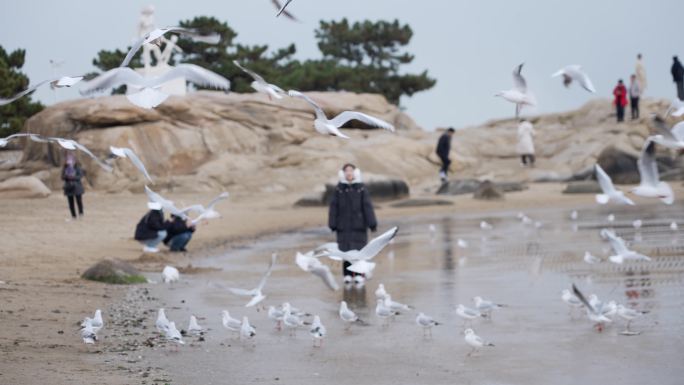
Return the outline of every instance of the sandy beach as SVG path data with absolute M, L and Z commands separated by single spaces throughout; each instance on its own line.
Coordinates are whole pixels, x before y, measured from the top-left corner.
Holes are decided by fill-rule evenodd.
M 2 304 L 0 318 L 3 328 L 0 334 L 0 382 L 11 384 L 27 383 L 119 384 L 189 383 L 186 379 L 177 383 L 163 362 L 166 348 L 145 346 L 145 341 L 151 336 L 156 309 L 172 299 L 162 285 L 116 286 L 80 280 L 81 272 L 102 258 L 116 258 L 133 262 L 154 280 L 165 263 L 181 267 L 192 265 L 197 268 L 181 270 L 190 279 L 203 282 L 225 273 L 238 278 L 247 264 L 257 272 L 264 268 L 264 253 L 248 253 L 235 266 L 211 263 L 212 258 L 223 255 L 229 250 L 251 249 L 258 241 L 272 235 L 292 234 L 296 240 L 297 230 L 316 229 L 317 239 L 334 239 L 325 229 L 327 209 L 323 208 L 292 208 L 296 196 L 234 196 L 221 207 L 223 217 L 201 227 L 189 246 L 190 252 L 185 254 L 162 253 L 143 257 L 140 245 L 131 239 L 135 223 L 145 213 L 144 195 L 89 192 L 85 197 L 86 217 L 80 221 L 68 222 L 64 196 L 53 194 L 47 199 L 8 199 L 0 201 L 0 208 L 11 220 L 3 230 L 0 273 Z M 419 208 L 394 208 L 382 201 L 376 205 L 381 224 L 434 215 L 451 216 L 455 218 L 484 216 L 488 213 L 515 215 L 518 210 L 565 210 L 593 204 L 593 195 L 564 195 L 560 193 L 564 186 L 559 184 L 532 184 L 529 190 L 508 194 L 505 200 L 490 202 L 473 200 L 470 196 L 448 197 L 454 205 Z M 90 349 L 83 346 L 76 333 L 78 322 L 96 308 L 101 308 L 110 319 L 102 342 Z M 167 194 L 177 202 L 208 200 L 212 194 L 200 195 Z M 455 364 L 464 360 L 458 337 L 453 337 L 454 350 L 448 349 L 443 354 L 453 354 Z M 311 245 L 290 244 L 284 252 L 284 263 L 292 263 L 292 249 Z M 277 348 L 258 342 L 255 350 Z M 229 305 L 235 307 L 241 299 L 231 297 Z M 309 346 L 308 340 L 301 342 L 301 350 Z M 676 186 L 677 193 L 682 194 L 682 187 Z M 118 309 L 116 318 L 111 312 Z M 307 350 L 303 357 L 313 353 Z

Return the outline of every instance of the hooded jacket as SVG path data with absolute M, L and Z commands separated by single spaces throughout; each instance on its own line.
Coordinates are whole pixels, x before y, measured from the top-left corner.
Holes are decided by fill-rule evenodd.
M 680 82 L 684 81 L 684 68 L 681 63 L 678 59 L 674 59 L 673 65 L 672 65 L 671 69 L 671 73 L 673 77 L 673 81 L 676 82 Z
M 449 159 L 449 155 L 451 147 L 451 138 L 448 133 L 444 132 L 440 137 L 437 144 L 436 153 L 440 158 L 440 159 L 444 161 Z
M 84 175 L 83 171 L 78 164 L 74 164 L 72 167 L 66 166 L 63 168 L 61 177 L 64 182 L 63 187 L 64 195 L 69 196 L 76 196 L 84 194 L 84 188 L 81 180 Z
M 613 103 L 617 106 L 618 104 L 622 107 L 624 107 L 628 104 L 627 97 L 627 90 L 624 84 L 618 84 L 614 89 L 613 93 L 615 98 Z
M 162 210 L 151 210 L 141 218 L 136 227 L 134 238 L 135 240 L 142 241 L 153 239 L 158 236 L 158 231 L 165 230 Z
M 368 191 L 362 182 L 360 170 L 357 168 L 354 173 L 354 179 L 351 183 L 347 182 L 342 171 L 338 172 L 339 182 L 332 197 L 329 209 L 329 228 L 337 233 L 337 240 L 340 250 L 344 251 L 362 248 L 367 242 L 367 229 L 375 231 L 377 227 L 377 223 L 370 195 Z

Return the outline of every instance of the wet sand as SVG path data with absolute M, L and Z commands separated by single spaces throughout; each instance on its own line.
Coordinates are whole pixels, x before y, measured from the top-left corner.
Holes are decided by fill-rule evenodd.
M 588 270 L 572 246 L 585 242 L 601 255 L 598 226 L 609 212 L 592 204 L 593 196 L 561 195 L 562 185 L 542 184 L 521 193 L 508 194 L 504 202 L 480 202 L 466 196 L 450 198 L 454 206 L 398 209 L 379 202 L 378 213 L 383 229 L 400 223 L 402 231 L 393 247 L 393 260 L 384 252 L 365 296 L 361 291 L 329 292 L 319 281 L 297 270 L 293 262 L 294 252 L 332 239 L 325 226 L 326 208 L 292 209 L 296 195 L 235 196 L 219 208 L 224 217 L 199 230 L 187 254 L 162 253 L 143 259 L 138 244 L 131 239 L 135 223 L 144 213 L 144 195 L 86 193 L 86 219 L 67 223 L 65 198 L 57 194 L 43 200 L 1 200 L 0 208 L 8 219 L 2 233 L 0 284 L 0 383 L 144 384 L 165 383 L 243 383 L 256 382 L 303 383 L 324 381 L 338 383 L 454 383 L 570 383 L 570 374 L 592 367 L 586 376 L 617 376 L 613 368 L 626 367 L 625 360 L 640 361 L 624 374 L 625 383 L 638 383 L 654 367 L 661 384 L 681 376 L 681 270 L 677 263 L 682 254 L 663 227 L 676 217 L 684 224 L 682 210 L 655 205 L 637 206 L 651 216 L 642 232 L 645 252 L 671 253 L 672 266 L 649 270 L 649 277 L 637 277 L 661 286 L 654 297 L 639 298 L 638 306 L 653 306 L 652 314 L 633 325 L 645 331 L 640 337 L 618 336 L 619 326 L 597 336 L 586 320 L 570 321 L 557 293 L 572 280 L 588 291 L 625 302 L 617 287 L 631 279 L 611 269 Z M 323 349 L 312 349 L 307 333 L 301 331 L 296 338 L 274 332 L 264 313 L 242 308 L 243 300 L 214 287 L 214 282 L 247 287 L 257 282 L 273 250 L 282 255 L 269 285 L 267 304 L 288 301 L 321 315 L 329 334 Z M 156 280 L 165 262 L 182 267 L 190 264 L 215 270 L 192 269 L 177 286 L 147 285 L 124 287 L 82 281 L 78 275 L 91 264 L 107 256 L 130 260 Z M 478 334 L 498 345 L 469 359 L 452 306 L 479 294 L 510 305 L 490 322 L 473 325 Z M 424 341 L 412 315 L 400 316 L 387 330 L 381 332 L 373 314 L 372 292 L 381 280 L 395 296 L 446 323 L 434 330 L 435 340 Z M 173 353 L 151 339 L 156 308 L 166 306 L 170 317 L 185 327 L 191 311 L 204 319 L 199 322 L 212 328 L 203 343 Z M 259 329 L 253 346 L 242 346 L 221 329 L 219 311 L 225 309 L 249 316 Z M 107 325 L 96 348 L 84 348 L 75 332 L 78 322 L 96 308 L 103 308 Z M 371 324 L 345 333 L 337 320 L 337 303 L 344 295 Z M 549 223 L 538 232 L 520 229 L 514 217 L 518 209 Z M 564 217 L 570 209 L 585 205 L 593 213 L 582 214 L 579 233 L 573 233 Z M 497 232 L 484 243 L 477 225 L 480 216 L 491 216 Z M 181 204 L 209 200 L 211 195 L 166 194 Z M 469 250 L 460 250 L 453 244 L 459 236 L 471 242 Z M 432 237 L 428 232 L 428 223 L 435 223 L 438 232 Z M 561 207 L 557 210 L 530 211 L 543 206 Z M 618 221 L 627 220 L 635 211 L 624 217 L 616 210 Z M 535 312 L 550 305 L 548 314 Z M 533 337 L 531 348 L 524 342 Z

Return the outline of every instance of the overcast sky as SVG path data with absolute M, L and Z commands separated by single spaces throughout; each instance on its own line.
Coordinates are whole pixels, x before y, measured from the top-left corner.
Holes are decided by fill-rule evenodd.
M 675 92 L 669 71 L 673 54 L 684 54 L 684 0 L 578 0 L 574 1 L 490 0 L 477 1 L 455 0 L 294 0 L 289 8 L 303 23 L 292 23 L 285 19 L 275 19 L 271 0 L 168 0 L 155 2 L 132 0 L 0 0 L 0 43 L 7 51 L 25 47 L 27 54 L 24 69 L 33 82 L 52 77 L 51 59 L 65 60 L 58 73 L 77 74 L 94 70 L 91 63 L 99 49 L 125 48 L 134 38 L 141 8 L 148 4 L 155 4 L 157 26 L 176 25 L 178 21 L 201 15 L 209 15 L 228 22 L 239 34 L 237 41 L 244 44 L 269 44 L 273 49 L 295 42 L 300 59 L 320 57 L 313 32 L 321 19 L 377 20 L 397 18 L 413 27 L 414 37 L 408 49 L 417 57 L 406 71 L 419 72 L 425 69 L 439 81 L 433 89 L 402 100 L 402 105 L 426 129 L 442 126 L 460 127 L 512 115 L 515 107 L 492 95 L 498 90 L 511 88 L 511 69 L 523 60 L 526 64 L 523 73 L 540 103 L 536 112 L 562 111 L 578 107 L 591 97 L 609 97 L 618 78 L 627 78 L 633 72 L 636 52 L 643 52 L 649 83 L 648 96 L 672 98 Z M 564 89 L 558 79 L 550 79 L 550 74 L 566 64 L 581 64 L 592 78 L 598 92 L 593 96 L 578 88 Z M 35 96 L 48 105 L 54 102 L 55 94 L 47 88 L 36 92 Z M 58 100 L 79 97 L 75 90 L 59 90 Z

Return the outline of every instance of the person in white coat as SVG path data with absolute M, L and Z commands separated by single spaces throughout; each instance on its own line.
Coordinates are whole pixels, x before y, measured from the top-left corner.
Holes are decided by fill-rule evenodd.
M 522 119 L 518 127 L 517 138 L 518 136 L 517 152 L 521 157 L 521 164 L 524 166 L 529 166 L 533 167 L 535 162 L 535 152 L 533 139 L 536 133 L 532 124 L 529 121 Z
M 642 60 L 642 55 L 640 52 L 637 56 L 637 59 L 635 67 L 635 73 L 639 88 L 640 88 L 640 94 L 644 95 L 643 94 L 647 87 L 647 77 L 645 67 Z

